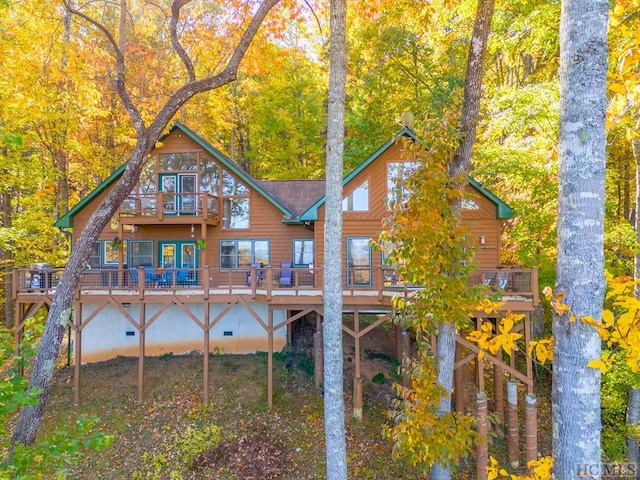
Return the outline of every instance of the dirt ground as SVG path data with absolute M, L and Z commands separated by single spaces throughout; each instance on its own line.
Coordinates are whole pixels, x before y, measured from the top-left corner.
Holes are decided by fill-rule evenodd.
M 85 454 L 77 465 L 70 465 L 67 478 L 82 479 L 162 479 L 166 478 L 235 480 L 240 479 L 324 479 L 324 431 L 322 393 L 314 388 L 313 359 L 313 337 L 315 321 L 297 321 L 291 346 L 274 356 L 274 408 L 268 412 L 266 385 L 267 363 L 266 352 L 250 355 L 209 355 L 209 407 L 202 404 L 203 360 L 201 351 L 181 356 L 168 355 L 145 358 L 144 402 L 137 402 L 138 358 L 120 357 L 109 361 L 85 365 L 81 369 L 81 405 L 73 406 L 73 367 L 62 368 L 57 374 L 43 428 L 50 431 L 80 414 L 99 415 L 103 432 L 115 434 L 114 444 L 103 452 Z M 422 471 L 393 458 L 391 442 L 382 435 L 383 426 L 389 424 L 388 412 L 395 397 L 393 383 L 399 380 L 395 352 L 395 334 L 390 325 L 375 328 L 361 339 L 361 372 L 363 379 L 364 421 L 352 421 L 352 395 L 355 354 L 353 338 L 344 333 L 345 410 L 350 479 L 402 479 L 425 478 Z M 544 418 L 551 415 L 545 400 L 539 403 L 540 452 L 545 455 L 550 449 Z M 208 424 L 220 429 L 220 440 L 209 445 L 201 433 L 189 440 L 194 431 L 201 432 Z M 492 440 L 492 454 L 503 461 L 506 442 L 496 434 Z M 473 459 L 463 463 L 455 478 L 474 478 Z M 541 387 L 547 385 L 546 378 L 540 378 Z

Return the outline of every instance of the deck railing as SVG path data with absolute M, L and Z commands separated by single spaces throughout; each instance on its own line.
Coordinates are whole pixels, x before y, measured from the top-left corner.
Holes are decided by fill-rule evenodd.
M 165 216 L 187 215 L 203 217 L 204 219 L 211 218 L 217 218 L 218 214 L 218 197 L 207 193 L 170 193 L 159 192 L 147 194 L 138 194 L 130 195 L 125 199 L 120 208 L 120 217 L 148 217 L 161 218 Z
M 132 269 L 86 269 L 82 275 L 79 288 L 83 294 L 101 294 L 105 292 L 136 291 L 140 293 L 185 290 L 202 290 L 212 293 L 246 293 L 271 295 L 321 295 L 323 287 L 323 270 L 319 268 L 275 268 L 267 266 L 259 268 L 219 269 L 208 267 L 196 269 L 179 268 L 175 269 L 165 269 L 153 267 L 143 267 Z M 362 295 L 379 296 L 395 294 L 407 295 L 421 288 L 407 282 L 391 267 L 347 268 L 343 273 L 342 285 L 345 295 Z M 491 290 L 502 293 L 504 298 L 513 298 L 538 303 L 538 280 L 537 269 L 510 268 L 506 269 L 481 269 L 474 271 L 469 280 L 471 285 L 486 284 Z M 16 268 L 13 277 L 14 297 L 19 294 L 53 294 L 59 283 L 64 268 L 38 269 Z

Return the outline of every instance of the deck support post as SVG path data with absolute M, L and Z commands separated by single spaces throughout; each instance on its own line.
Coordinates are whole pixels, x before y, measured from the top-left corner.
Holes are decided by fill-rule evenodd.
M 504 383 L 503 370 L 498 363 L 494 363 L 494 394 L 495 410 L 502 425 L 506 424 L 505 423 L 504 396 Z M 502 359 L 502 349 L 499 349 L 496 355 L 498 358 Z
M 363 381 L 362 377 L 358 376 L 354 378 L 354 382 L 353 386 L 354 394 L 353 401 L 354 405 L 353 412 L 353 418 L 358 421 L 362 421 L 363 417 Z
M 398 323 L 394 323 L 395 338 L 396 358 L 401 365 L 403 361 L 403 354 L 402 339 L 403 331 L 402 326 Z
M 273 311 L 269 306 L 268 311 L 268 383 L 267 387 L 268 403 L 268 409 L 271 410 L 273 406 Z
M 464 388 L 465 372 L 466 365 L 459 365 L 454 371 L 454 387 L 455 409 L 457 413 L 464 414 L 465 411 L 466 397 Z M 456 341 L 455 360 L 456 365 L 462 358 L 462 346 Z
M 402 326 L 402 382 L 403 386 L 407 388 L 411 386 L 411 381 L 409 371 L 410 343 L 410 338 L 406 328 Z
M 477 409 L 478 433 L 480 437 L 480 442 L 477 448 L 477 457 L 476 480 L 487 480 L 488 452 L 488 437 L 487 414 L 487 405 L 488 403 L 486 394 L 482 391 L 477 392 Z
M 353 417 L 357 420 L 362 420 L 362 388 L 360 348 L 360 329 L 359 312 L 357 308 L 356 308 L 353 315 L 354 321 L 354 353 L 355 359 L 354 378 L 353 401 Z
M 144 379 L 144 367 L 145 345 L 146 323 L 145 319 L 146 315 L 145 303 L 144 302 L 140 304 L 140 316 L 139 323 L 140 327 L 139 336 L 139 350 L 138 373 L 138 396 L 137 400 L 142 403 L 143 399 Z
M 507 429 L 508 459 L 512 468 L 519 468 L 519 442 L 518 440 L 519 430 L 517 406 L 517 383 L 514 381 L 508 381 L 506 386 L 507 394 Z
M 210 303 L 205 301 L 204 308 L 204 327 L 203 331 L 204 335 L 203 356 L 203 401 L 205 406 L 208 406 L 209 402 L 209 360 L 210 338 Z
M 82 331 L 82 303 L 79 302 L 74 313 L 75 328 L 74 361 L 74 404 L 79 406 L 80 402 L 81 374 L 81 353 Z
M 535 395 L 531 394 L 527 394 L 525 397 L 525 456 L 527 464 L 531 461 L 537 460 L 537 400 Z
M 316 312 L 316 330 L 314 334 L 314 373 L 315 385 L 317 389 L 321 388 L 323 381 L 323 348 L 322 325 L 322 316 Z

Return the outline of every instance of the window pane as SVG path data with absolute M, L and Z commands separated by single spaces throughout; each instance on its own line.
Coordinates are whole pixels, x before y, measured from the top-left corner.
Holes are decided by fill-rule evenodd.
M 223 224 L 224 228 L 249 228 L 249 198 L 223 198 Z
M 191 268 L 195 267 L 195 244 L 182 244 L 182 258 L 181 260 L 182 264 L 181 266 L 185 268 Z
M 138 185 L 139 193 L 142 194 L 155 193 L 157 189 L 157 177 L 155 167 L 155 162 L 148 162 L 143 168 L 140 179 Z
M 406 186 L 410 175 L 418 168 L 419 163 L 415 162 L 395 162 L 393 163 L 388 163 L 387 168 L 388 203 L 388 208 L 392 209 L 394 205 L 403 205 L 407 200 L 410 193 Z
M 118 252 L 119 248 L 123 248 L 123 253 L 125 260 L 127 257 L 127 242 L 121 242 L 121 247 L 114 246 L 113 242 L 105 241 L 104 244 L 104 264 L 118 264 Z
M 344 198 L 342 205 L 342 211 L 369 211 L 369 205 L 368 184 L 368 180 L 366 180 L 348 196 Z
M 269 240 L 256 240 L 254 243 L 254 263 L 262 263 L 263 266 L 269 265 Z
M 130 241 L 130 267 L 136 268 L 140 266 L 153 265 L 153 243 L 149 241 Z
M 203 161 L 201 169 L 201 185 L 200 190 L 203 192 L 208 192 L 216 196 L 220 195 L 220 168 L 208 157 L 202 157 Z
M 167 268 L 175 268 L 176 264 L 176 244 L 167 244 L 162 246 L 162 267 Z
M 188 153 L 177 153 L 159 154 L 158 158 L 159 168 L 159 172 L 166 172 L 181 171 L 187 170 L 192 171 L 197 170 L 197 153 L 193 152 Z
M 100 260 L 101 258 L 101 242 L 97 241 L 93 248 L 90 256 L 88 262 L 90 268 L 100 268 L 101 264 Z
M 238 267 L 249 267 L 253 261 L 252 248 L 252 241 L 248 240 L 241 240 L 237 241 L 238 255 Z
M 299 266 L 306 266 L 313 263 L 314 247 L 314 241 L 311 239 L 305 239 L 303 240 L 294 240 L 294 265 Z
M 220 245 L 220 264 L 221 268 L 236 268 L 236 241 L 222 241 Z
M 232 176 L 230 174 L 223 170 L 223 195 L 248 195 L 249 191 L 245 185 L 238 181 Z

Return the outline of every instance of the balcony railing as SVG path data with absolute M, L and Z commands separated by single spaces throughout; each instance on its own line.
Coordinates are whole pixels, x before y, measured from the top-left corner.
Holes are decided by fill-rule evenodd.
M 198 290 L 210 294 L 242 294 L 265 295 L 269 298 L 279 295 L 322 295 L 323 283 L 323 270 L 319 268 L 274 268 L 270 267 L 230 269 L 216 269 L 208 267 L 197 269 L 165 269 L 153 267 L 141 267 L 136 269 L 88 269 L 83 272 L 79 287 L 80 292 L 87 295 L 133 291 L 139 294 L 187 290 Z M 348 268 L 343 271 L 342 287 L 345 295 L 379 297 L 397 295 L 409 295 L 421 287 L 405 282 L 393 267 L 372 267 L 368 268 Z M 519 269 L 478 269 L 470 276 L 470 284 L 486 284 L 491 290 L 501 293 L 505 300 L 529 302 L 534 306 L 538 304 L 538 280 L 537 269 Z M 20 294 L 53 294 L 63 273 L 63 268 L 43 269 L 16 268 L 14 274 L 14 297 Z
M 159 193 L 130 195 L 125 199 L 120 208 L 120 217 L 124 219 L 129 218 L 157 218 L 181 216 L 196 216 L 205 219 L 218 219 L 218 197 L 207 193 L 169 193 L 157 192 Z

